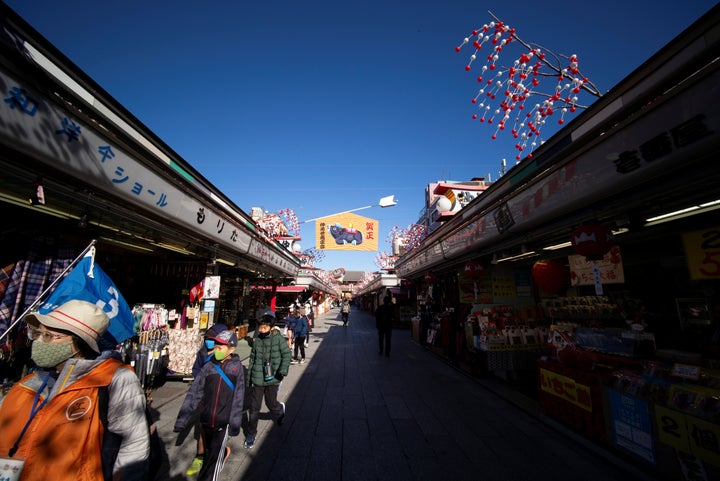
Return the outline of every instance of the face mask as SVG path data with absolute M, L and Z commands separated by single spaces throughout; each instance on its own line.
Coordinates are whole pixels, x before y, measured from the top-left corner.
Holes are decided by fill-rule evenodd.
M 214 349 L 215 343 L 215 341 L 213 340 L 205 340 L 205 345 L 207 350 L 211 350 Z
M 269 333 L 270 332 L 260 332 L 259 334 L 258 332 L 258 337 L 262 339 L 268 337 Z
M 225 351 L 215 350 L 213 353 L 216 360 L 221 361 L 225 359 L 229 354 L 229 352 Z
M 37 366 L 45 368 L 51 368 L 56 366 L 69 359 L 74 355 L 73 342 L 69 341 L 64 343 L 49 343 L 34 341 L 31 347 L 31 358 Z

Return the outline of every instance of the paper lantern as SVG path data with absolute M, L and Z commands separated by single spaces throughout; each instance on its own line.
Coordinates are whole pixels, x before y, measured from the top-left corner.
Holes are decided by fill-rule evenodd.
M 424 279 L 426 283 L 432 283 L 435 279 L 435 275 L 431 272 L 427 272 L 424 276 Z
M 485 274 L 485 269 L 483 265 L 477 261 L 471 260 L 465 263 L 464 270 L 465 275 L 472 278 L 479 277 Z
M 550 260 L 539 260 L 533 265 L 531 273 L 534 281 L 543 291 L 551 295 L 556 295 L 565 284 L 567 279 L 567 272 L 565 266 L 558 262 Z
M 574 230 L 572 234 L 571 243 L 574 250 L 577 254 L 584 256 L 589 260 L 600 260 L 613 246 L 615 242 L 613 235 L 610 229 L 604 225 L 600 224 L 588 224 L 579 227 Z

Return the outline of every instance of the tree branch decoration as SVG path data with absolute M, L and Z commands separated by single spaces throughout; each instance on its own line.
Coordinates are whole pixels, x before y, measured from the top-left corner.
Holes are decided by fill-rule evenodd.
M 529 148 L 529 159 L 535 147 L 542 143 L 541 130 L 549 117 L 560 111 L 559 126 L 565 122 L 565 116 L 587 107 L 578 103 L 581 92 L 597 97 L 602 97 L 599 88 L 579 71 L 579 61 L 577 55 L 558 55 L 535 44 L 526 42 L 519 37 L 514 29 L 500 20 L 489 10 L 490 15 L 495 21 L 476 29 L 454 49 L 459 53 L 464 45 L 470 43 L 475 49 L 464 69 L 469 72 L 481 49 L 489 50 L 477 81 L 483 85 L 472 100 L 479 111 L 471 117 L 489 125 L 496 125 L 491 138 L 496 139 L 499 133 L 508 130 L 516 141 L 515 147 L 518 152 L 516 160 L 520 160 L 523 152 Z M 503 50 L 514 41 L 525 48 L 510 66 L 498 66 Z M 556 84 L 552 93 L 540 91 L 541 83 L 544 78 L 556 78 Z M 533 104 L 532 96 L 543 97 L 542 101 Z M 551 72 L 541 71 L 541 68 L 548 68 Z

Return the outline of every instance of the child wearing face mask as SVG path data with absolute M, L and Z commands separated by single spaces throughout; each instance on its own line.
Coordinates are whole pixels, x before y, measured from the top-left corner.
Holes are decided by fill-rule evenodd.
M 233 331 L 225 330 L 215 336 L 213 358 L 205 364 L 192 384 L 179 411 L 174 427 L 175 432 L 182 432 L 192 420 L 194 412 L 200 405 L 200 419 L 205 448 L 202 465 L 198 474 L 198 481 L 216 480 L 231 449 L 226 446 L 228 436 L 236 436 L 240 433 L 244 400 L 244 373 L 242 363 L 235 351 L 238 341 L 237 336 Z

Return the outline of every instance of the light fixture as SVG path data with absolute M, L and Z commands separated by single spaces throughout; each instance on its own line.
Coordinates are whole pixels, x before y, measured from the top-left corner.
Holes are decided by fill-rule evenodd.
M 182 247 L 180 247 L 173 245 L 160 242 L 156 242 L 152 244 L 155 245 L 164 249 L 179 253 L 186 255 L 194 255 L 196 254 Z
M 497 263 L 509 261 L 519 260 L 522 259 L 536 255 L 536 251 L 530 251 L 526 252 L 511 256 L 497 259 Z
M 230 266 L 234 266 L 237 264 L 233 261 L 231 261 L 221 258 L 216 258 L 215 261 L 216 262 Z
M 88 214 L 86 213 L 82 215 L 82 216 L 78 222 L 78 227 L 82 229 L 86 228 L 88 224 Z
M 78 216 L 56 209 L 44 205 L 30 204 L 27 201 L 9 194 L 0 193 L 0 200 L 17 206 L 39 211 L 46 214 L 63 219 L 79 219 Z
M 118 245 L 132 249 L 141 251 L 146 252 L 154 252 L 153 249 L 135 244 L 107 237 L 101 236 L 98 239 L 106 241 L 110 243 Z
M 573 244 L 569 241 L 561 243 L 547 246 L 542 248 L 542 250 L 548 251 L 561 249 L 564 248 L 569 247 Z M 628 228 L 623 227 L 611 231 L 614 237 L 615 236 L 629 232 Z
M 647 227 L 676 220 L 687 217 L 712 211 L 720 208 L 720 199 L 689 207 L 657 216 L 645 219 L 644 227 Z

